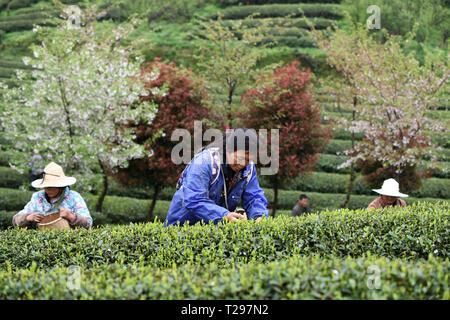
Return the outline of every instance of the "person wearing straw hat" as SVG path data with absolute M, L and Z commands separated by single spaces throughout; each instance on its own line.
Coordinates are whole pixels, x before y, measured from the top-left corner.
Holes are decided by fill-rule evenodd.
M 391 206 L 394 207 L 400 206 L 401 207 L 406 207 L 406 202 L 399 197 L 408 197 L 408 195 L 399 192 L 399 183 L 391 178 L 384 181 L 381 189 L 374 189 L 372 190 L 382 195 L 377 198 L 369 204 L 368 209 L 372 208 L 377 209 Z
M 88 229 L 92 227 L 92 218 L 87 207 L 85 202 L 80 194 L 68 188 L 76 182 L 76 178 L 65 176 L 62 167 L 52 161 L 44 169 L 43 178 L 35 180 L 31 183 L 34 188 L 44 189 L 33 194 L 31 199 L 21 211 L 14 215 L 12 220 L 13 226 L 26 227 L 33 223 L 38 223 L 42 221 L 46 215 L 59 211 L 61 217 L 68 221 L 70 226 L 80 226 Z

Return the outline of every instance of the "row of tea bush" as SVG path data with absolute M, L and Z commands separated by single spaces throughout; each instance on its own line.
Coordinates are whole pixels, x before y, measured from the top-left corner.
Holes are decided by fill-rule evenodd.
M 450 215 L 448 201 L 436 204 L 421 203 L 400 209 L 328 211 L 294 218 L 285 216 L 263 219 L 258 223 L 254 221 L 240 221 L 236 223 L 203 224 L 163 227 L 162 222 L 103 227 L 87 230 L 80 228 L 64 231 L 42 231 L 15 228 L 1 231 L 0 246 L 0 269 L 9 268 L 17 269 L 30 267 L 34 263 L 43 268 L 76 265 L 84 267 L 93 267 L 113 263 L 128 264 L 140 262 L 146 265 L 162 268 L 190 263 L 200 265 L 211 263 L 224 267 L 231 266 L 237 263 L 257 262 L 262 263 L 298 256 L 308 256 L 312 254 L 342 257 L 348 256 L 359 257 L 369 254 L 391 258 L 414 259 L 425 259 L 431 254 L 437 257 L 447 258 L 450 253 Z
M 139 264 L 125 265 L 115 264 L 92 269 L 56 267 L 49 272 L 34 265 L 27 269 L 0 271 L 0 299 L 176 299 L 232 299 L 236 300 L 267 299 L 437 299 L 449 300 L 450 296 L 448 281 L 449 260 L 430 257 L 427 261 L 420 260 L 416 261 L 370 257 L 366 258 L 337 258 L 323 259 L 317 256 L 310 257 L 295 257 L 282 261 L 274 261 L 267 264 L 258 263 L 238 264 L 224 270 L 213 262 L 202 266 L 191 264 L 179 267 L 175 266 L 163 270 Z

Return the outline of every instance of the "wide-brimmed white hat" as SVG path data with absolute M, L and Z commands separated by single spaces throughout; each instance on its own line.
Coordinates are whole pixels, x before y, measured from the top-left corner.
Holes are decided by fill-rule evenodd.
M 31 183 L 34 188 L 57 187 L 64 187 L 72 185 L 76 182 L 76 178 L 72 177 L 67 177 L 64 173 L 62 167 L 55 163 L 51 161 L 44 169 L 44 174 L 42 179 L 35 180 Z
M 399 192 L 399 183 L 395 180 L 391 178 L 384 181 L 381 189 L 371 189 L 374 191 L 382 195 L 390 196 L 395 197 L 408 197 L 408 195 Z

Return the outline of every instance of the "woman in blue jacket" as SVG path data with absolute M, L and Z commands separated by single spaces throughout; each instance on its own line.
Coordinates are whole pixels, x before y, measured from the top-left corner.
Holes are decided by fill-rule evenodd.
M 173 197 L 164 226 L 188 223 L 191 225 L 200 221 L 207 223 L 211 220 L 215 225 L 225 218 L 229 221 L 234 221 L 242 219 L 254 219 L 258 222 L 262 216 L 268 217 L 267 201 L 263 191 L 259 185 L 255 166 L 251 158 L 251 150 L 257 150 L 258 140 L 255 133 L 245 129 L 236 129 L 233 133 L 225 135 L 221 146 L 216 144 L 205 148 L 198 152 L 184 170 L 177 184 L 177 190 Z M 234 212 L 241 200 L 241 204 L 247 214 L 245 215 Z M 257 147 L 251 149 L 252 144 Z M 246 143 L 237 143 L 241 141 Z

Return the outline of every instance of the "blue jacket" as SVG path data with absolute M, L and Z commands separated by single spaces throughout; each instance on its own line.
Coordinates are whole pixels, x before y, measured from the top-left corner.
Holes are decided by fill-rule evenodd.
M 224 188 L 224 176 L 220 162 L 221 156 L 217 149 L 205 149 L 194 156 L 194 157 L 181 175 L 177 185 L 177 190 L 174 195 L 165 221 L 163 226 L 176 225 L 179 221 L 181 226 L 188 220 L 190 225 L 203 220 L 206 223 L 212 220 L 214 224 L 220 223 L 229 212 L 233 212 L 242 198 L 242 206 L 246 212 L 248 219 L 255 219 L 263 215 L 268 217 L 267 201 L 264 194 L 264 191 L 260 188 L 257 177 L 256 169 L 253 163 L 249 164 L 244 170 L 243 177 L 228 194 L 227 198 L 228 210 L 225 201 L 220 197 Z

